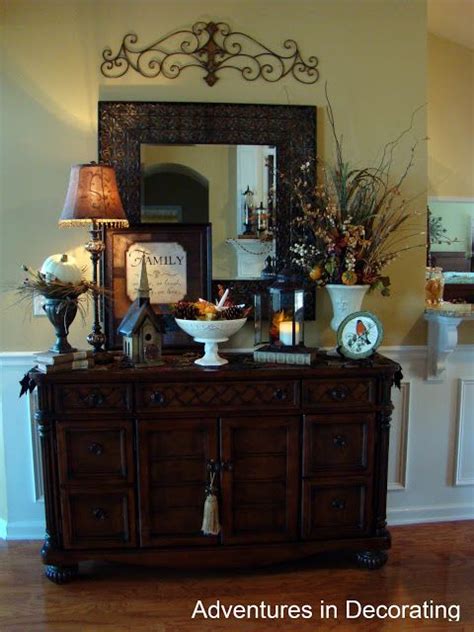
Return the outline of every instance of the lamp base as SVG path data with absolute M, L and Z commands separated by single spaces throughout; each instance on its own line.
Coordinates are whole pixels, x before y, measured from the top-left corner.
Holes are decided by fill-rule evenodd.
M 98 270 L 100 258 L 105 249 L 105 245 L 101 235 L 101 228 L 93 221 L 89 232 L 91 237 L 90 241 L 86 244 L 85 249 L 90 255 L 92 263 L 94 289 L 93 293 L 94 315 L 94 322 L 92 331 L 87 337 L 87 342 L 94 348 L 94 354 L 101 352 L 106 341 L 106 337 L 101 328 L 100 317 L 98 286 L 99 276 Z
M 103 352 L 104 351 L 103 347 L 106 341 L 106 335 L 100 331 L 96 332 L 92 331 L 86 338 L 89 345 L 93 347 L 95 353 Z
M 115 353 L 110 351 L 102 350 L 99 351 L 93 351 L 92 356 L 95 365 L 103 365 L 112 364 L 115 360 Z

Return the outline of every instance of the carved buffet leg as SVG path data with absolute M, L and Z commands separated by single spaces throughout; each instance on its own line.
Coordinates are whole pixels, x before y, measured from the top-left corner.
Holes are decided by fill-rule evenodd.
M 388 531 L 386 529 L 386 510 L 387 488 L 388 466 L 389 435 L 391 416 L 391 408 L 387 408 L 379 414 L 379 420 L 377 432 L 378 436 L 378 444 L 377 457 L 380 464 L 375 468 L 379 475 L 375 480 L 375 518 L 376 516 L 375 528 L 377 536 L 389 536 Z
M 55 565 L 45 565 L 45 575 L 48 579 L 54 583 L 59 584 L 63 584 L 71 581 L 77 576 L 78 572 L 78 565 L 76 564 L 74 565 L 65 566 Z
M 377 415 L 376 466 L 377 475 L 374 482 L 375 488 L 375 535 L 389 538 L 390 534 L 386 528 L 386 512 L 387 490 L 388 468 L 389 438 L 391 419 L 393 407 L 390 400 L 391 388 L 391 382 L 386 380 L 381 383 L 382 395 L 382 408 Z
M 45 496 L 45 508 L 46 528 L 45 539 L 41 551 L 43 563 L 47 564 L 50 556 L 50 553 L 59 548 L 60 543 L 59 526 L 59 509 L 57 505 L 57 498 L 56 463 L 54 445 L 54 440 L 51 416 L 47 413 L 48 407 L 49 389 L 39 389 L 39 409 L 35 414 L 35 418 L 41 443 L 44 482 Z
M 380 568 L 385 565 L 388 559 L 388 554 L 383 550 L 379 551 L 367 551 L 361 552 L 356 554 L 356 558 L 357 564 L 361 567 L 366 568 L 370 570 L 375 570 Z

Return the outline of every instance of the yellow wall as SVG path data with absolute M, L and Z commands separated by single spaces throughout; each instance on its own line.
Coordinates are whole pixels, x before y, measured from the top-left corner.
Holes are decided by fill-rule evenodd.
M 344 136 L 345 153 L 359 165 L 372 163 L 385 142 L 396 137 L 407 125 L 414 110 L 426 101 L 426 17 L 424 0 L 330 0 L 211 0 L 198 3 L 188 0 L 175 1 L 115 0 L 4 0 L 3 52 L 2 189 L 2 278 L 11 283 L 21 279 L 20 263 L 38 266 L 47 255 L 68 249 L 80 251 L 87 234 L 79 229 L 57 230 L 57 222 L 63 203 L 71 164 L 97 158 L 97 100 L 102 99 L 125 99 L 305 104 L 318 106 L 319 120 L 318 141 L 321 155 L 330 158 L 330 141 L 324 109 L 324 84 L 327 80 L 339 130 Z M 277 83 L 245 82 L 229 70 L 213 88 L 206 86 L 198 70 L 188 70 L 175 80 L 147 80 L 131 73 L 116 81 L 102 77 L 98 69 L 102 49 L 108 44 L 115 50 L 124 34 L 135 30 L 144 44 L 152 41 L 158 36 L 191 25 L 197 20 L 217 19 L 229 22 L 235 30 L 247 31 L 269 46 L 281 50 L 282 41 L 290 36 L 299 43 L 304 56 L 319 56 L 321 77 L 316 85 L 306 86 L 289 79 Z M 392 265 L 393 295 L 389 300 L 370 296 L 363 305 L 376 311 L 385 323 L 385 344 L 423 344 L 426 332 L 422 318 L 423 302 L 424 253 L 421 249 L 410 253 Z M 51 342 L 51 326 L 44 318 L 28 320 L 22 307 L 14 306 L 0 312 L 3 332 L 2 350 L 43 349 Z M 423 211 L 426 201 L 426 148 L 421 142 L 405 192 L 407 196 L 419 194 L 413 206 Z M 321 291 L 316 324 L 311 327 L 310 343 L 334 344 L 334 334 L 329 330 L 330 310 L 325 291 Z M 401 146 L 400 156 L 406 157 L 414 137 L 426 137 L 426 110 L 421 110 L 415 118 L 414 131 Z M 70 340 L 84 348 L 87 328 L 75 322 Z
M 429 195 L 435 197 L 474 197 L 474 51 L 429 33 L 428 38 L 428 132 L 429 139 L 428 150 L 429 159 L 428 163 Z

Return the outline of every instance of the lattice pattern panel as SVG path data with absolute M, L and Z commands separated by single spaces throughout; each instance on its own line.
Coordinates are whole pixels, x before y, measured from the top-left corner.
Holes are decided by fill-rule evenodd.
M 297 407 L 299 403 L 297 381 L 274 381 L 270 382 L 247 382 L 223 384 L 188 384 L 184 390 L 180 384 L 151 384 L 138 387 L 137 410 L 163 409 L 176 410 L 181 409 L 185 410 L 201 408 L 209 410 L 219 408 L 229 409 L 250 406 L 254 409 L 273 407 L 288 409 Z

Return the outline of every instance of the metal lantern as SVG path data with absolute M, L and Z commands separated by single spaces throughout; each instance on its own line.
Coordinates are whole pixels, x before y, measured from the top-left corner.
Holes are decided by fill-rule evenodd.
M 269 288 L 269 332 L 270 344 L 278 347 L 285 346 L 304 346 L 304 290 L 294 274 L 288 269 L 284 269 L 277 277 L 275 281 Z
M 256 295 L 255 300 L 255 340 L 257 344 L 264 342 L 262 334 L 263 314 L 266 310 L 268 317 L 268 344 L 256 348 L 254 352 L 254 361 L 263 362 L 289 364 L 310 365 L 316 357 L 316 349 L 305 348 L 304 341 L 304 288 L 296 275 L 290 269 L 285 269 L 277 275 L 275 282 L 269 286 L 267 295 Z

